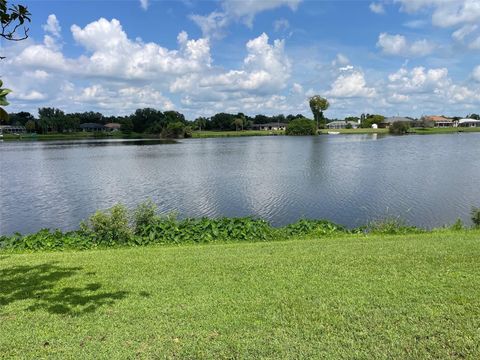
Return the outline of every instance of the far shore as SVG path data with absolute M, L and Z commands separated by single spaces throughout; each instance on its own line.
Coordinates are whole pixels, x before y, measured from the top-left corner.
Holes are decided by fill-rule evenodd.
M 159 139 L 160 137 L 154 134 L 134 133 L 127 134 L 120 132 L 105 133 L 83 132 L 75 132 L 73 133 L 28 134 L 16 135 L 4 134 L 3 140 L 8 141 L 27 141 L 70 140 L 101 139 Z M 206 138 L 229 137 L 258 136 L 278 136 L 285 135 L 284 131 L 278 130 L 274 131 L 260 130 L 219 131 L 212 131 L 194 131 L 191 138 Z M 421 135 L 434 134 L 465 133 L 463 132 L 480 132 L 480 127 L 472 128 L 447 127 L 445 128 L 411 128 L 407 134 L 417 134 Z M 384 128 L 377 129 L 369 128 L 360 128 L 356 129 L 323 129 L 319 130 L 319 134 L 325 135 L 333 132 L 341 134 L 388 134 L 388 129 Z

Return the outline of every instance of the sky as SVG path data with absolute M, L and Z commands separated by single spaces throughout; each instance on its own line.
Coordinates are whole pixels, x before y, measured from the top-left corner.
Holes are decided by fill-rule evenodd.
M 308 97 L 317 94 L 326 97 L 331 105 L 326 115 L 332 119 L 369 113 L 418 117 L 425 114 L 464 115 L 480 112 L 480 0 L 387 0 L 365 1 L 263 0 L 214 0 L 206 1 L 184 0 L 130 0 L 104 1 L 98 0 L 28 1 L 20 1 L 33 13 L 28 39 L 20 42 L 2 42 L 1 47 L 0 77 L 11 92 L 9 112 L 28 111 L 36 114 L 39 107 L 57 107 L 67 112 L 98 111 L 106 115 L 125 115 L 144 107 L 181 111 L 189 120 L 222 112 L 254 114 L 303 114 L 309 116 Z

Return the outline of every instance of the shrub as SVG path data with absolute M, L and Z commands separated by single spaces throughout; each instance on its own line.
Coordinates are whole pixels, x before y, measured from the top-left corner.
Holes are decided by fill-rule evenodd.
M 292 120 L 287 126 L 285 134 L 288 135 L 294 135 L 298 136 L 303 135 L 315 135 L 316 133 L 316 126 L 314 122 L 314 121 L 304 118 L 300 118 L 298 119 Z
M 346 232 L 346 229 L 342 226 L 331 222 L 326 220 L 316 220 L 302 219 L 293 224 L 287 225 L 284 229 L 285 234 L 288 236 L 325 236 L 332 235 L 338 233 Z
M 473 223 L 475 228 L 480 228 L 480 208 L 474 207 L 472 207 L 471 212 L 471 219 Z
M 168 138 L 180 138 L 184 137 L 185 131 L 185 126 L 182 122 L 178 121 L 179 122 L 173 122 L 169 123 L 162 133 L 162 136 Z
M 150 225 L 154 224 L 156 217 L 157 206 L 150 200 L 139 204 L 133 213 L 133 219 L 134 231 L 137 235 L 142 233 L 143 229 Z
M 124 244 L 130 242 L 133 236 L 132 231 L 129 226 L 129 221 L 128 212 L 125 206 L 118 204 L 106 211 L 98 211 L 89 218 L 86 222 L 82 222 L 80 226 L 80 234 L 92 240 L 92 242 L 96 244 L 107 245 Z
M 454 224 L 450 226 L 450 230 L 455 231 L 460 231 L 465 229 L 464 225 L 461 219 L 457 219 L 455 223 Z
M 389 126 L 389 133 L 395 135 L 402 135 L 406 134 L 409 130 L 410 129 L 410 125 L 406 122 L 398 121 L 399 122 L 394 122 L 393 124 Z
M 404 220 L 397 218 L 387 218 L 385 219 L 375 220 L 368 223 L 362 230 L 365 232 L 375 234 L 379 234 L 394 235 L 401 234 L 420 233 L 425 231 L 416 227 L 407 225 Z

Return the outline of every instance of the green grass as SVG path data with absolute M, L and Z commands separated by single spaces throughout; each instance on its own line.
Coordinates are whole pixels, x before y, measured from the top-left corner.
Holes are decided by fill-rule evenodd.
M 416 128 L 410 129 L 409 133 L 410 132 L 417 134 L 445 134 L 452 133 L 473 132 L 480 132 L 480 127 L 473 128 L 459 127 L 448 127 L 446 128 Z
M 228 137 L 249 136 L 259 136 L 280 135 L 284 135 L 284 131 L 273 131 L 251 130 L 246 130 L 240 131 L 194 131 L 192 135 L 193 138 L 200 138 L 223 137 Z
M 359 128 L 355 129 L 324 129 L 320 130 L 322 134 L 326 134 L 329 132 L 339 132 L 342 134 L 369 134 L 376 133 L 383 134 L 388 133 L 388 129 L 380 128 L 381 129 L 365 128 Z
M 43 252 L 27 254 L 0 254 L 0 358 L 118 359 L 145 358 L 283 358 L 414 359 L 437 358 L 480 358 L 480 231 L 453 232 L 444 230 L 425 234 L 394 236 L 352 236 L 307 240 L 209 245 L 159 246 L 74 252 Z
M 157 138 L 159 137 L 154 135 L 148 134 L 143 134 L 137 133 L 125 134 L 121 132 L 104 132 L 100 133 L 88 132 L 74 132 L 72 133 L 60 133 L 38 134 L 24 134 L 20 135 L 4 134 L 4 140 L 25 140 L 23 141 L 32 140 L 71 140 L 94 139 L 120 139 L 124 138 L 127 139 L 150 138 Z

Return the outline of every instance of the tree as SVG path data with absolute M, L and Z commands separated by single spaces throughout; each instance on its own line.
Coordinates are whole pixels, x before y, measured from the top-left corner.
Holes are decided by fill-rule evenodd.
M 470 114 L 469 116 L 466 117 L 468 118 L 478 120 L 480 120 L 480 115 L 473 113 L 474 114 Z
M 288 135 L 315 135 L 316 131 L 315 122 L 311 120 L 304 118 L 301 118 L 293 120 L 288 124 L 285 134 Z
M 3 106 L 5 106 L 9 105 L 9 103 L 6 98 L 6 97 L 11 91 L 10 89 L 2 88 L 3 84 L 2 80 L 0 80 L 0 123 L 7 123 L 9 119 L 8 113 L 3 109 Z
M 237 132 L 239 127 L 240 127 L 243 132 L 244 121 L 245 120 L 239 117 L 238 117 L 234 119 L 235 129 Z
M 380 125 L 379 124 L 383 122 L 385 118 L 383 115 L 367 114 L 365 120 L 361 122 L 361 127 L 364 128 L 372 128 L 370 127 L 374 124 Z
M 30 13 L 26 7 L 22 5 L 8 5 L 7 0 L 0 0 L 0 23 L 1 27 L 0 34 L 1 38 L 11 41 L 19 41 L 28 38 L 28 33 L 29 29 L 24 24 L 31 21 L 30 17 Z M 8 114 L 2 107 L 9 105 L 6 96 L 12 91 L 9 89 L 3 88 L 3 83 L 0 79 L 0 122 L 8 122 Z M 23 28 L 23 34 L 18 36 L 19 29 Z M 0 59 L 4 59 L 4 56 L 0 56 Z
M 36 123 L 32 120 L 28 120 L 25 124 L 25 127 L 28 132 L 34 132 L 36 127 Z
M 327 99 L 322 97 L 318 95 L 314 95 L 316 96 L 312 96 L 309 100 L 309 104 L 315 120 L 317 124 L 317 131 L 319 128 L 319 121 L 320 121 L 324 122 L 324 118 L 323 113 L 325 111 L 329 108 L 329 103 Z
M 194 123 L 196 127 L 200 131 L 202 131 L 202 128 L 205 128 L 207 123 L 207 119 L 204 117 L 200 117 L 196 119 Z
M 39 125 L 42 130 L 42 133 L 46 133 L 50 131 L 62 132 L 64 130 L 65 114 L 62 110 L 55 108 L 51 108 L 41 108 L 38 110 L 39 114 Z
M 411 125 L 407 122 L 397 121 L 398 122 L 394 122 L 389 128 L 389 133 L 395 135 L 403 135 L 408 133 L 410 126 Z

